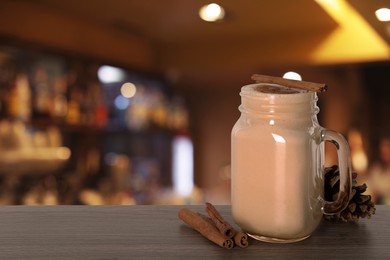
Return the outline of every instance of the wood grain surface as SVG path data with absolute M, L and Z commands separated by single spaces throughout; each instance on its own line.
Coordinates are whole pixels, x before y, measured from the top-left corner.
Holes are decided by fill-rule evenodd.
M 362 219 L 358 224 L 342 223 L 336 223 L 324 221 L 311 237 L 303 241 L 291 244 L 272 244 L 251 240 L 248 248 L 235 248 L 228 250 L 211 243 L 178 219 L 177 214 L 179 209 L 184 206 L 2 206 L 0 216 L 0 259 L 386 259 L 390 259 L 390 206 L 377 206 L 377 213 L 370 220 Z M 230 206 L 216 206 L 223 216 L 233 223 L 231 217 Z M 195 211 L 205 213 L 205 206 L 186 206 Z

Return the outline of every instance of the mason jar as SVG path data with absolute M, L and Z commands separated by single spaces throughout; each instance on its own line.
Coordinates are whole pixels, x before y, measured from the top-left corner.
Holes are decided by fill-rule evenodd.
M 318 98 L 316 92 L 288 88 L 281 85 L 258 83 L 242 87 L 241 93 L 240 117 L 232 129 L 231 142 L 232 197 L 231 198 L 233 219 L 249 236 L 262 241 L 281 243 L 300 241 L 310 236 L 319 224 L 323 214 L 336 214 L 343 210 L 348 204 L 351 191 L 351 167 L 348 143 L 341 134 L 324 128 L 319 125 L 317 118 L 318 109 L 317 102 Z M 324 200 L 324 141 L 330 141 L 336 146 L 339 160 L 340 175 L 340 193 L 336 201 L 328 202 Z

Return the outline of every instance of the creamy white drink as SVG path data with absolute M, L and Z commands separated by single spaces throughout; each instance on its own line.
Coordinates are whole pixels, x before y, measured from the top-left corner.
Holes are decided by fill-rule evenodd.
M 258 239 L 275 242 L 281 242 L 298 241 L 310 235 L 318 225 L 322 216 L 320 199 L 323 195 L 323 179 L 321 175 L 323 164 L 323 146 L 318 139 L 320 129 L 316 117 L 319 109 L 316 105 L 317 97 L 315 93 L 268 84 L 254 84 L 243 87 L 241 91 L 242 101 L 240 108 L 241 116 L 232 131 L 232 212 L 235 222 L 250 235 Z

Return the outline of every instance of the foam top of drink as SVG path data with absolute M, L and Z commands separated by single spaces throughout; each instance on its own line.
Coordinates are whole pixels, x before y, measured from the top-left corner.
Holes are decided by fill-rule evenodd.
M 268 84 L 260 84 L 262 83 L 258 84 L 249 85 L 251 90 L 254 92 L 268 93 L 271 94 L 290 94 L 305 93 L 309 92 L 306 90 L 298 89 L 275 84 L 271 84 L 267 83 Z
M 260 92 L 264 93 L 279 94 L 289 94 L 302 93 L 307 92 L 307 91 L 294 88 L 291 88 L 279 85 L 259 85 L 254 88 L 254 90 Z
M 244 97 L 247 97 L 251 99 L 262 100 L 266 101 L 267 100 L 273 103 L 275 102 L 290 103 L 295 103 L 308 102 L 312 100 L 317 101 L 316 93 L 311 91 L 288 87 L 276 84 L 264 83 L 258 83 L 254 84 L 247 85 L 242 87 L 240 95 Z

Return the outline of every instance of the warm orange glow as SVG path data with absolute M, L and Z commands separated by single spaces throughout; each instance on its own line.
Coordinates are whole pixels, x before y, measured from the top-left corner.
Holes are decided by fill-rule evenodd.
M 353 129 L 349 131 L 348 136 L 348 140 L 351 150 L 351 157 L 353 169 L 361 173 L 365 171 L 367 169 L 368 165 L 368 159 L 363 146 L 363 139 L 362 134 L 357 130 Z
M 123 97 L 124 96 L 126 98 L 130 98 L 134 96 L 136 92 L 136 87 L 133 83 L 129 82 L 125 82 L 121 87 L 120 91 Z
M 386 43 L 364 19 L 350 6 L 346 0 L 315 0 L 339 25 L 319 47 L 313 52 L 312 56 L 313 62 L 323 62 L 327 63 L 336 62 L 352 62 L 361 61 L 384 60 L 390 58 L 390 48 Z

